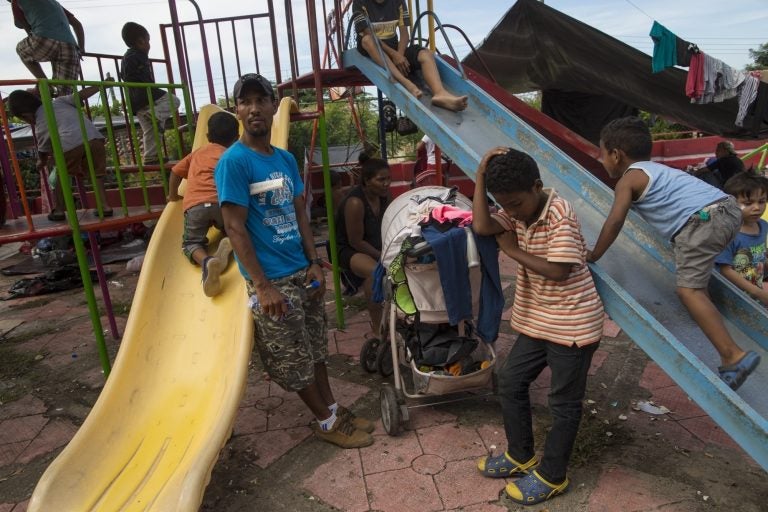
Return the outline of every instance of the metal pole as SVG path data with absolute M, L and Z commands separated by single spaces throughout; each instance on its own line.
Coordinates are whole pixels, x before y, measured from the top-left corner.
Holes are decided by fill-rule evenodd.
M 94 293 L 87 256 L 82 238 L 67 167 L 61 144 L 57 122 L 52 106 L 52 99 L 47 79 L 41 79 L 39 90 L 50 132 L 51 143 L 55 162 L 59 176 L 59 185 L 62 190 L 66 206 L 67 216 L 72 232 L 72 237 L 77 257 L 92 324 L 97 343 L 99 355 L 105 377 L 109 375 L 111 367 L 100 319 L 99 310 Z M 72 81 L 64 81 L 65 84 L 73 85 Z
M 209 97 L 211 104 L 216 104 L 216 99 L 211 68 L 209 60 L 209 55 L 207 45 L 207 41 L 201 11 L 195 0 L 188 0 L 194 7 L 197 14 L 201 37 L 201 41 L 203 53 L 204 61 L 209 93 Z

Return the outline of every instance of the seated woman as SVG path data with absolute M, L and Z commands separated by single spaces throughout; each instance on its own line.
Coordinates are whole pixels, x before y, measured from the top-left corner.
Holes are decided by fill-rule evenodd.
M 382 310 L 381 305 L 372 301 L 373 274 L 379 260 L 382 246 L 381 231 L 382 218 L 389 201 L 390 170 L 386 161 L 376 158 L 370 158 L 362 153 L 360 159 L 361 166 L 360 185 L 352 188 L 338 207 L 336 216 L 337 240 L 340 267 L 364 279 L 363 288 L 367 300 L 373 331 L 377 337 L 380 333 Z

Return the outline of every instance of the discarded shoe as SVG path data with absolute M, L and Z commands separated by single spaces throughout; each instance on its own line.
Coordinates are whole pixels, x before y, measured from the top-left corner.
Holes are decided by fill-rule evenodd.
M 477 467 L 480 472 L 485 476 L 493 478 L 504 478 L 517 475 L 528 474 L 530 469 L 536 466 L 538 461 L 535 456 L 525 463 L 521 463 L 515 460 L 505 452 L 495 457 L 486 456 L 478 460 Z
M 749 375 L 756 369 L 760 362 L 761 358 L 755 351 L 748 351 L 740 361 L 732 365 L 720 367 L 718 369 L 718 373 L 720 377 L 731 389 L 736 390 L 744 383 Z
M 525 505 L 534 505 L 542 502 L 564 493 L 568 490 L 570 481 L 566 478 L 561 484 L 553 484 L 544 479 L 536 470 L 526 476 L 508 484 L 505 488 L 505 492 L 511 500 L 517 503 Z

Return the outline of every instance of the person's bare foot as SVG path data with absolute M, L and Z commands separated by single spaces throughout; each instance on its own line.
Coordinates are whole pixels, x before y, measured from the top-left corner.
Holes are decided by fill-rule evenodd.
M 420 99 L 422 97 L 423 93 L 420 88 L 410 81 L 409 83 L 403 84 L 410 94 L 414 96 L 416 99 Z
M 468 105 L 468 96 L 457 96 L 447 93 L 436 95 L 432 99 L 432 104 L 436 106 L 457 112 L 466 109 Z

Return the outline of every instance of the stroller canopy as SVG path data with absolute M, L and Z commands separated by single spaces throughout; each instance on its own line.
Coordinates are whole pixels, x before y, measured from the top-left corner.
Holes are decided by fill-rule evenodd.
M 460 209 L 471 211 L 473 205 L 469 199 L 454 188 L 450 188 L 439 186 L 425 186 L 414 189 L 399 196 L 392 201 L 385 211 L 382 221 L 382 242 L 381 263 L 386 269 L 398 253 L 399 253 L 403 240 L 411 235 L 413 226 L 418 225 L 419 221 L 427 217 L 433 208 L 443 204 L 448 204 Z

